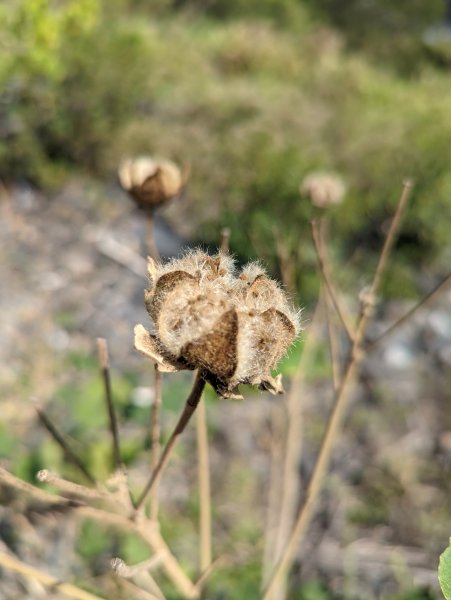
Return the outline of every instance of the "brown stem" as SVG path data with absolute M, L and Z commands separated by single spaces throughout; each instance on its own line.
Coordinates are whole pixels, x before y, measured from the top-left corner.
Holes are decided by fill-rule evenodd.
M 173 432 L 166 445 L 158 463 L 150 478 L 135 505 L 135 514 L 139 510 L 148 494 L 152 489 L 157 479 L 161 473 L 167 462 L 171 452 L 177 441 L 179 436 L 184 430 L 192 415 L 196 409 L 201 398 L 205 385 L 205 381 L 200 371 L 198 371 L 193 388 L 187 400 L 182 414 Z
M 104 385 L 106 407 L 107 407 L 112 444 L 113 463 L 116 469 L 120 469 L 121 465 L 120 448 L 118 426 L 112 398 L 110 370 L 108 348 L 106 339 L 102 338 L 97 338 L 97 344 L 98 354 L 102 377 Z
M 102 600 L 99 596 L 87 592 L 71 584 L 63 583 L 56 578 L 43 572 L 40 570 L 24 563 L 18 559 L 1 552 L 0 553 L 0 566 L 6 568 L 22 575 L 27 578 L 36 580 L 48 587 L 55 592 L 59 592 L 69 598 L 80 600 Z
M 338 388 L 341 374 L 340 371 L 340 361 L 339 342 L 336 329 L 336 325 L 334 321 L 334 317 L 331 313 L 330 302 L 330 298 L 325 293 L 324 297 L 328 334 L 329 348 L 332 367 L 332 372 L 333 388 L 335 392 Z
M 231 229 L 227 227 L 223 227 L 221 231 L 220 250 L 221 253 L 227 254 L 229 251 L 229 246 L 231 234 Z
M 70 447 L 64 438 L 41 408 L 36 405 L 35 408 L 40 421 L 47 430 L 58 445 L 60 446 L 69 462 L 78 468 L 78 469 L 91 484 L 95 485 L 96 481 L 81 460 Z
M 436 287 L 423 298 L 404 315 L 391 325 L 388 329 L 375 339 L 367 343 L 365 347 L 366 351 L 371 351 L 382 341 L 400 327 L 416 313 L 421 308 L 432 302 L 436 297 L 451 281 L 451 272 L 446 275 L 446 276 Z
M 151 472 L 154 472 L 158 464 L 160 456 L 160 439 L 161 433 L 160 418 L 162 398 L 162 374 L 158 369 L 157 365 L 155 363 L 154 398 L 151 413 Z M 158 479 L 150 493 L 150 513 L 151 519 L 156 521 L 158 518 L 159 503 L 158 502 Z
M 319 269 L 327 290 L 337 313 L 344 328 L 350 340 L 353 341 L 355 333 L 349 323 L 344 309 L 341 305 L 338 295 L 330 275 L 330 271 L 327 262 L 327 256 L 324 250 L 324 247 L 322 235 L 322 224 L 316 220 L 311 222 L 312 236 L 316 252 Z
M 154 553 L 161 557 L 161 567 L 180 593 L 183 598 L 198 598 L 199 594 L 198 590 L 184 572 L 162 537 L 158 527 L 152 522 L 145 520 L 135 521 L 128 517 L 99 508 L 75 503 L 74 501 L 65 499 L 58 495 L 44 491 L 18 478 L 0 466 L 0 482 L 13 488 L 26 493 L 40 502 L 46 502 L 49 506 L 58 505 L 73 509 L 73 515 L 79 518 L 86 518 L 131 532 L 139 536 L 153 549 Z
M 296 290 L 294 272 L 294 263 L 290 257 L 290 253 L 283 237 L 278 227 L 274 225 L 273 230 L 273 234 L 275 245 L 276 254 L 279 265 L 280 272 L 283 285 L 289 292 L 289 293 L 294 295 Z
M 299 494 L 299 467 L 301 459 L 303 424 L 302 406 L 303 402 L 303 388 L 305 380 L 305 375 L 311 367 L 314 349 L 317 345 L 323 318 L 323 307 L 327 299 L 323 293 L 316 306 L 304 345 L 302 354 L 293 377 L 292 384 L 286 403 L 288 430 L 286 436 L 286 443 L 283 467 L 283 477 L 281 507 L 276 542 L 273 557 L 273 564 L 280 559 L 286 545 L 296 517 L 296 510 Z M 272 598 L 284 598 L 285 582 L 282 577 L 274 588 Z M 267 574 L 266 584 L 269 578 Z
M 156 244 L 155 238 L 154 215 L 153 211 L 148 211 L 150 212 L 146 212 L 146 240 L 147 250 L 150 257 L 156 262 L 160 262 L 161 258 Z
M 205 572 L 210 566 L 212 561 L 211 508 L 210 471 L 209 459 L 206 410 L 205 403 L 200 403 L 197 413 L 197 444 L 198 466 L 199 499 L 200 515 L 199 529 L 200 537 L 200 546 L 199 550 L 200 566 L 201 573 Z
M 284 551 L 271 576 L 263 596 L 262 600 L 269 600 L 275 587 L 283 576 L 292 561 L 294 555 L 309 525 L 318 499 L 325 473 L 329 465 L 334 444 L 340 432 L 350 397 L 349 390 L 355 379 L 358 367 L 364 356 L 362 342 L 374 304 L 371 300 L 364 305 L 357 327 L 347 366 L 339 388 L 336 393 L 335 403 L 329 419 L 316 462 L 309 482 L 304 500 L 299 510 L 295 525 Z M 401 196 L 383 246 L 370 289 L 370 299 L 375 297 L 384 271 L 410 194 L 411 184 L 406 182 L 403 187 Z

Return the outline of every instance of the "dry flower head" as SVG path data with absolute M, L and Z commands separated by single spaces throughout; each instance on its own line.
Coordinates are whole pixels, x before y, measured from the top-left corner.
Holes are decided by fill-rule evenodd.
M 254 384 L 275 394 L 282 391 L 280 376 L 274 379 L 271 373 L 300 331 L 299 314 L 291 305 L 284 292 L 275 281 L 271 280 L 258 263 L 250 263 L 237 274 L 232 257 L 222 253 L 211 256 L 197 249 L 162 265 L 149 259 L 150 286 L 145 292 L 145 304 L 155 329 L 150 334 L 141 324 L 135 327 L 135 348 L 156 362 L 160 370 L 201 369 L 204 377 L 222 397 L 240 397 L 236 387 L 242 383 Z
M 151 211 L 175 197 L 180 191 L 184 184 L 184 179 L 178 166 L 172 162 L 165 160 L 157 160 L 145 156 L 132 159 L 126 159 L 120 165 L 118 171 L 119 180 L 122 187 L 134 200 L 140 209 L 147 211 Z
M 346 190 L 343 180 L 338 176 L 334 174 L 326 172 L 312 172 L 305 177 L 300 186 L 300 191 L 302 195 L 306 195 L 311 201 L 314 206 L 321 208 L 326 208 L 330 206 L 340 204 L 343 200 Z

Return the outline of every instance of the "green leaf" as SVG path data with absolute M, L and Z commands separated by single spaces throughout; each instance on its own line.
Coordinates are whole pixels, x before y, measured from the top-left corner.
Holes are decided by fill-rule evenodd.
M 451 538 L 450 541 L 450 545 L 443 553 L 440 557 L 439 567 L 438 574 L 440 584 L 443 594 L 447 600 L 451 600 Z

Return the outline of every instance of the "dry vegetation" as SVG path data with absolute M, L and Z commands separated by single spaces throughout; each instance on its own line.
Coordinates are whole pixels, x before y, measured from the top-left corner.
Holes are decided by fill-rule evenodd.
M 449 274 L 450 171 L 447 151 L 451 129 L 449 63 L 422 46 L 420 27 L 439 16 L 438 3 L 410 2 L 408 13 L 387 0 L 376 5 L 353 0 L 341 16 L 334 1 L 275 0 L 156 3 L 152 10 L 136 0 L 71 0 L 57 7 L 46 0 L 9 0 L 0 7 L 0 44 L 9 50 L 0 57 L 0 216 L 2 288 L 0 298 L 2 420 L 0 424 L 0 600 L 49 598 L 176 599 L 182 598 L 292 600 L 428 600 L 438 597 L 437 560 L 450 534 L 451 421 L 449 383 L 451 324 Z M 396 205 L 398 181 L 404 173 L 414 175 L 415 186 L 405 182 Z M 301 331 L 296 307 L 302 307 Z

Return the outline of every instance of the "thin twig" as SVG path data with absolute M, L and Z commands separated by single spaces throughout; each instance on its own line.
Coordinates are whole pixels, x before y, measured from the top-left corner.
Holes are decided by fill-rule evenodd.
M 149 600 L 151 598 L 154 600 L 165 600 L 165 596 L 160 588 L 157 584 L 152 575 L 147 571 L 141 571 L 134 577 L 136 584 L 138 584 L 140 590 L 145 591 L 148 595 Z
M 70 447 L 62 435 L 41 408 L 37 405 L 35 405 L 35 409 L 38 415 L 40 421 L 64 452 L 66 457 L 85 477 L 91 484 L 95 485 L 96 481 L 81 460 Z
M 278 260 L 281 277 L 284 287 L 288 290 L 290 294 L 295 294 L 295 281 L 294 270 L 295 262 L 290 257 L 287 245 L 278 227 L 274 226 L 272 231 L 274 239 L 276 254 Z
M 365 347 L 366 351 L 371 351 L 382 341 L 400 327 L 416 313 L 419 309 L 423 308 L 435 299 L 451 281 L 451 271 L 432 290 L 405 314 L 394 323 L 385 331 L 375 339 L 367 343 Z
M 50 493 L 16 477 L 3 467 L 0 467 L 0 482 L 13 488 L 32 496 L 35 500 L 52 505 L 73 506 L 72 502 L 66 498 Z
M 296 508 L 299 496 L 299 467 L 301 458 L 302 442 L 302 422 L 303 388 L 305 380 L 305 376 L 309 369 L 312 361 L 314 349 L 318 342 L 323 315 L 323 306 L 327 299 L 322 295 L 316 305 L 300 359 L 293 377 L 286 404 L 288 429 L 283 468 L 282 497 L 277 535 L 274 551 L 272 567 L 279 560 L 285 547 L 296 516 Z M 284 598 L 285 582 L 282 577 L 275 587 L 272 598 Z
M 108 500 L 110 496 L 109 494 L 100 492 L 99 490 L 80 485 L 64 479 L 52 473 L 46 469 L 42 469 L 35 475 L 39 482 L 47 483 L 55 487 L 64 494 L 72 495 L 91 500 Z
M 162 374 L 158 369 L 157 363 L 155 364 L 154 371 L 154 397 L 151 412 L 151 472 L 153 473 L 157 467 L 160 456 L 160 441 L 161 431 L 160 418 L 162 399 Z M 158 487 L 159 481 L 157 480 L 150 494 L 150 513 L 151 519 L 156 521 L 158 518 L 159 503 L 158 498 Z
M 119 586 L 121 590 L 127 593 L 127 598 L 133 598 L 137 600 L 164 600 L 164 596 L 155 594 L 146 590 L 142 589 L 142 587 L 127 579 L 120 580 Z
M 304 500 L 300 508 L 296 522 L 282 555 L 271 576 L 262 600 L 269 600 L 275 587 L 288 568 L 312 518 L 322 485 L 323 479 L 330 462 L 333 446 L 340 432 L 350 397 L 349 392 L 356 376 L 358 367 L 364 356 L 362 343 L 366 328 L 374 306 L 374 302 L 367 302 L 363 306 L 346 369 L 336 396 L 334 407 L 330 416 L 316 462 L 308 486 Z M 410 194 L 411 186 L 408 182 L 404 184 L 401 196 L 382 249 L 370 289 L 369 298 L 375 298 L 383 274 Z
M 55 494 L 44 491 L 14 476 L 5 469 L 0 466 L 0 482 L 29 495 L 39 501 L 47 504 L 61 506 L 73 509 L 72 514 L 79 518 L 86 518 L 134 533 L 143 539 L 156 555 L 161 555 L 161 565 L 167 576 L 173 583 L 184 599 L 194 599 L 198 597 L 198 590 L 184 572 L 162 537 L 158 527 L 150 521 L 136 521 L 120 514 L 116 514 L 100 508 L 79 504 Z
M 24 576 L 30 579 L 36 580 L 48 587 L 54 592 L 60 592 L 70 598 L 81 600 L 102 600 L 99 596 L 87 592 L 71 584 L 63 583 L 54 577 L 45 573 L 38 569 L 30 566 L 17 559 L 10 556 L 0 551 L 0 565 Z
M 208 446 L 207 420 L 205 402 L 200 402 L 197 412 L 197 419 L 196 423 L 197 437 L 198 473 L 200 518 L 199 524 L 200 544 L 199 553 L 201 573 L 206 571 L 212 562 L 211 519 L 211 501 L 210 478 L 210 470 Z
M 119 435 L 115 409 L 114 408 L 112 396 L 108 348 L 106 339 L 102 338 L 97 338 L 97 342 L 98 356 L 104 385 L 105 395 L 105 400 L 109 418 L 109 422 L 112 444 L 113 463 L 115 468 L 118 469 L 121 467 L 122 460 L 121 462 Z
M 327 258 L 323 249 L 321 230 L 321 224 L 315 220 L 311 222 L 312 236 L 316 252 L 320 272 L 335 309 L 346 332 L 350 341 L 353 341 L 355 334 L 352 327 L 349 323 L 344 309 L 341 305 L 338 294 L 331 278 L 328 264 L 326 264 Z
M 336 392 L 339 386 L 340 379 L 341 375 L 339 343 L 336 328 L 330 306 L 330 298 L 326 293 L 324 296 L 324 303 L 326 315 L 328 334 L 329 347 L 332 369 L 333 390 Z
M 199 594 L 204 587 L 206 582 L 211 576 L 213 572 L 217 569 L 219 565 L 224 563 L 226 560 L 226 556 L 222 556 L 217 558 L 211 562 L 209 566 L 201 575 L 195 584 L 195 588 Z
M 154 215 L 153 211 L 149 211 L 151 212 L 146 212 L 146 220 L 145 218 L 146 226 L 146 240 L 147 250 L 150 257 L 156 262 L 160 262 L 161 258 L 158 249 L 155 238 L 155 230 Z
M 94 239 L 94 242 L 99 252 L 132 272 L 140 278 L 145 277 L 146 269 L 146 260 L 132 249 L 119 242 L 114 236 L 109 233 L 101 231 L 97 233 Z
M 220 252 L 226 254 L 229 252 L 229 246 L 230 242 L 231 232 L 230 228 L 226 227 L 225 227 L 221 229 L 220 251 Z
M 161 564 L 164 554 L 165 553 L 161 552 L 135 565 L 127 565 L 121 558 L 117 557 L 111 560 L 111 567 L 116 573 L 122 577 L 126 578 L 130 578 L 134 576 L 138 573 L 144 570 L 149 570 L 153 569 Z
M 281 492 L 284 493 L 282 481 L 283 469 L 283 455 L 284 445 L 283 440 L 285 433 L 285 425 L 282 413 L 283 411 L 281 405 L 274 403 L 271 408 L 271 419 L 269 435 L 270 439 L 270 467 L 268 491 L 268 502 L 266 514 L 265 541 L 262 565 L 262 586 L 266 586 L 266 579 L 269 575 L 275 561 L 275 552 L 277 543 L 278 529 L 281 512 L 280 508 L 282 499 Z
M 135 507 L 135 514 L 141 507 L 145 499 L 155 483 L 161 472 L 166 464 L 171 452 L 177 441 L 179 436 L 184 430 L 192 415 L 196 409 L 201 398 L 203 390 L 205 386 L 205 381 L 199 370 L 193 388 L 187 400 L 182 414 L 174 430 L 165 447 L 158 464 L 137 501 Z

